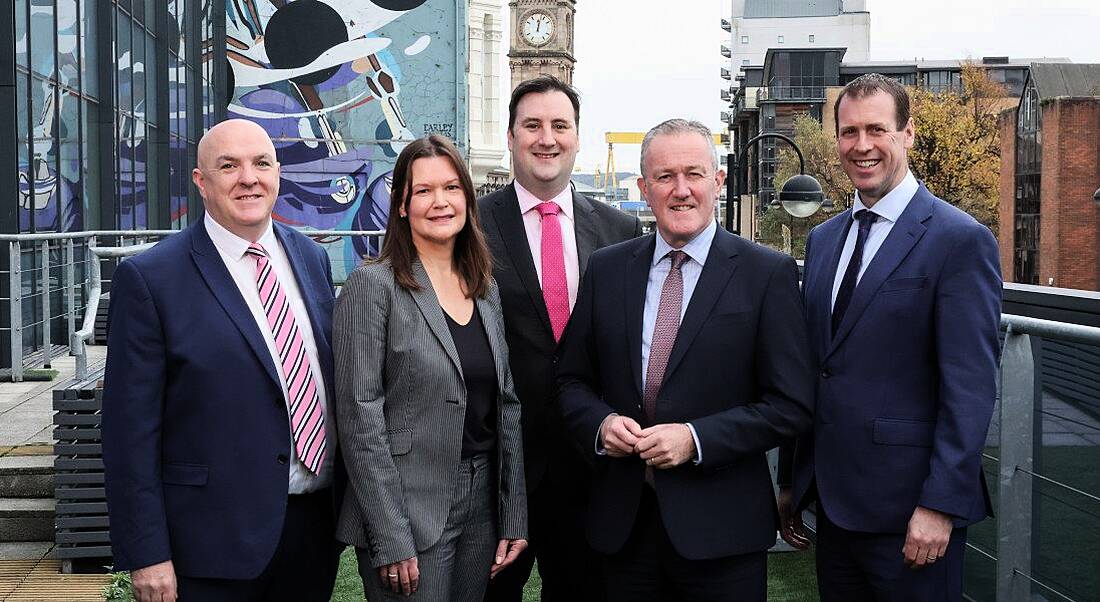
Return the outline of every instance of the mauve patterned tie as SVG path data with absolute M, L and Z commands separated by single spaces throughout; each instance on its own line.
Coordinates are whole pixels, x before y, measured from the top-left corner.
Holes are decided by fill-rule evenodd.
M 287 298 L 270 263 L 266 250 L 259 243 L 252 243 L 245 252 L 257 261 L 256 278 L 260 299 L 279 354 L 282 374 L 287 385 L 292 432 L 297 456 L 312 473 L 317 474 L 324 459 L 326 450 L 326 437 L 323 410 L 317 395 L 316 386 L 301 334 Z
M 541 217 L 541 269 L 543 297 L 549 316 L 555 341 L 559 341 L 570 316 L 569 294 L 564 261 L 562 234 L 559 218 L 560 207 L 555 202 L 543 202 L 535 206 Z
M 671 266 L 663 284 L 649 352 L 645 384 L 643 395 L 643 409 L 650 426 L 655 425 L 656 415 L 657 395 L 662 383 L 669 358 L 677 336 L 682 309 L 683 285 L 682 265 L 688 257 L 684 251 L 672 250 L 666 255 L 670 258 Z M 646 482 L 653 486 L 653 468 L 647 464 L 645 474 Z

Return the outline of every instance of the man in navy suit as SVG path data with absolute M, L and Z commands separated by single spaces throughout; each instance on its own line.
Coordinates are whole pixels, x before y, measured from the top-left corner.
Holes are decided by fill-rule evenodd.
M 609 600 L 764 600 L 766 596 L 766 550 L 774 544 L 778 518 L 765 451 L 808 429 L 812 420 L 813 372 L 793 259 L 746 241 L 717 227 L 714 209 L 725 175 L 718 168 L 710 131 L 703 124 L 677 119 L 657 125 L 643 138 L 641 190 L 656 219 L 657 233 L 594 251 L 573 314 L 559 349 L 559 399 L 566 425 L 596 464 L 585 530 L 592 547 L 606 556 L 606 592 Z
M 812 434 L 797 442 L 792 476 L 781 474 L 780 506 L 784 538 L 799 548 L 806 544 L 799 515 L 810 502 L 817 500 L 817 558 L 819 589 L 822 600 L 961 600 L 962 568 L 966 529 L 991 513 L 980 459 L 995 398 L 1001 289 L 997 244 L 989 230 L 961 211 L 932 195 L 908 170 L 907 151 L 915 141 L 907 93 L 899 83 L 876 74 L 861 77 L 846 86 L 835 103 L 839 160 L 858 192 L 851 209 L 814 228 L 807 241 L 803 292 L 818 373 L 816 411 Z
M 331 316 L 334 298 L 328 257 L 318 245 L 291 229 L 272 222 L 271 211 L 278 192 L 279 166 L 268 134 L 255 123 L 233 119 L 213 126 L 200 142 L 193 180 L 204 199 L 205 217 L 147 251 L 120 264 L 112 281 L 109 336 L 102 423 L 103 455 L 115 570 L 130 570 L 138 601 L 328 600 L 333 587 L 340 548 L 334 538 L 338 463 L 332 389 Z

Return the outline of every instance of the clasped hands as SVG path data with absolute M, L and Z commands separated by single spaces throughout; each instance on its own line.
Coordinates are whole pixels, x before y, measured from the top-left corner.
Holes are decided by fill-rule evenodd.
M 696 456 L 695 441 L 688 426 L 680 423 L 655 425 L 644 429 L 630 417 L 618 415 L 610 415 L 600 426 L 600 440 L 609 457 L 624 457 L 636 454 L 649 465 L 658 469 L 667 469 L 680 465 Z

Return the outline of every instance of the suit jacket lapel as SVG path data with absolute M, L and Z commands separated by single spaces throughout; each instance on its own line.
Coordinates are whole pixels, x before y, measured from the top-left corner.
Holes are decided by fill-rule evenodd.
M 507 258 L 497 258 L 497 261 L 510 261 L 515 271 L 527 292 L 547 333 L 552 336 L 552 329 L 527 237 L 514 186 L 510 184 L 496 202 L 493 215 L 498 227 L 500 237 L 507 249 Z
M 506 343 L 499 335 L 504 330 L 498 326 L 498 317 L 487 299 L 478 297 L 476 301 L 477 308 L 480 313 L 482 325 L 488 341 L 493 358 L 497 382 L 498 394 L 502 393 L 505 380 L 505 363 L 503 359 L 507 348 Z
M 582 195 L 574 191 L 573 196 L 574 211 L 573 216 L 574 228 L 579 266 L 579 277 L 582 281 L 589 258 L 597 247 L 599 240 L 599 234 L 596 227 L 595 210 L 590 201 Z
M 680 326 L 664 373 L 664 382 L 668 381 L 708 317 L 717 301 L 737 267 L 737 252 L 735 236 L 718 227 L 710 250 Z
M 460 361 L 449 330 L 446 324 L 442 308 L 435 293 L 430 280 L 421 262 L 417 260 L 412 265 L 415 277 L 420 286 L 419 290 L 409 291 L 430 329 L 451 360 L 460 375 L 462 374 Z
M 640 240 L 636 248 L 626 276 L 624 305 L 628 340 L 627 348 L 631 354 L 630 363 L 639 400 L 641 400 L 643 392 L 642 385 L 642 365 L 641 346 L 645 299 L 649 273 L 655 247 L 655 235 L 652 234 Z
M 930 195 L 922 185 L 908 205 L 871 261 L 857 285 L 848 308 L 831 343 L 829 354 L 835 351 L 851 330 L 881 285 L 906 257 L 927 230 L 923 222 L 930 218 L 932 206 Z
M 853 210 L 849 209 L 835 219 L 835 227 L 831 227 L 822 232 L 822 244 L 824 249 L 831 250 L 831 255 L 821 267 L 823 271 L 811 284 L 813 288 L 805 298 L 817 301 L 812 305 L 808 304 L 807 310 L 813 313 L 811 325 L 818 330 L 816 340 L 820 342 L 818 349 L 819 358 L 828 351 L 832 337 L 831 317 L 832 307 L 832 290 L 837 274 L 839 261 L 850 229 L 852 220 L 851 215 Z
M 256 321 L 205 228 L 204 224 L 201 220 L 189 228 L 192 240 L 192 258 L 198 271 L 217 300 L 236 326 L 270 377 L 278 384 L 282 382 L 265 341 Z
M 322 370 L 326 376 L 333 374 L 333 360 L 329 335 L 321 326 L 320 314 L 322 310 L 318 303 L 318 297 L 316 293 L 319 289 L 327 288 L 327 282 L 317 283 L 311 279 L 314 275 L 306 266 L 301 249 L 297 243 L 297 239 L 287 235 L 282 225 L 273 223 L 274 231 L 277 238 L 285 252 L 297 282 L 302 299 L 307 311 Z M 323 378 L 327 391 L 332 391 L 333 383 L 329 382 L 332 378 Z

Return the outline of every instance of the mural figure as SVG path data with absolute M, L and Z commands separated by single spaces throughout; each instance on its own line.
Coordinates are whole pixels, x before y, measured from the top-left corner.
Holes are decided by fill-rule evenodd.
M 401 106 L 402 64 L 396 59 L 392 39 L 378 31 L 424 4 L 427 0 L 231 0 L 225 3 L 227 31 L 226 48 L 232 94 L 228 102 L 228 116 L 251 119 L 262 125 L 274 141 L 282 167 L 282 182 L 273 217 L 287 224 L 314 229 L 382 230 L 387 220 L 392 163 L 402 146 L 415 138 Z M 340 240 L 329 246 L 336 272 L 352 269 L 362 255 L 378 253 L 373 241 L 354 239 L 348 244 Z M 430 37 L 423 36 L 404 49 L 404 57 L 415 57 L 429 45 Z

